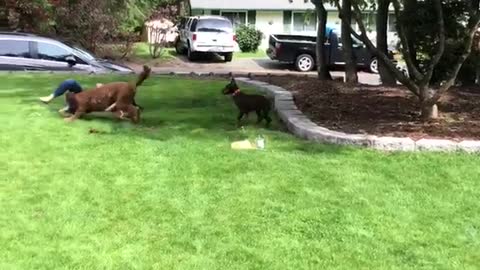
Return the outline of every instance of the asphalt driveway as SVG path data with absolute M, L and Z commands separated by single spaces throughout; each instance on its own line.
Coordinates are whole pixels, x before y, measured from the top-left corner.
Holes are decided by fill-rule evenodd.
M 228 72 L 236 73 L 273 74 L 277 75 L 286 74 L 291 74 L 315 76 L 316 72 L 310 72 L 304 73 L 295 71 L 292 65 L 281 63 L 265 58 L 254 59 L 246 58 L 234 58 L 233 62 L 225 63 L 221 57 L 213 55 L 207 55 L 194 62 L 189 61 L 185 56 L 178 56 L 173 60 L 160 66 L 153 67 L 153 72 L 206 72 L 221 73 Z M 361 71 L 359 73 L 359 79 L 360 83 L 367 84 L 376 85 L 380 84 L 379 75 Z M 332 76 L 337 77 L 344 77 L 344 72 L 340 68 L 331 72 Z M 141 65 L 130 64 L 136 70 L 141 70 Z

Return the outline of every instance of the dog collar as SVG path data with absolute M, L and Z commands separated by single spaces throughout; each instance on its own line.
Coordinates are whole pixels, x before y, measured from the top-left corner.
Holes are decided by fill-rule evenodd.
M 232 95 L 233 96 L 235 96 L 239 94 L 240 93 L 240 89 L 237 89 L 237 91 L 236 89 Z

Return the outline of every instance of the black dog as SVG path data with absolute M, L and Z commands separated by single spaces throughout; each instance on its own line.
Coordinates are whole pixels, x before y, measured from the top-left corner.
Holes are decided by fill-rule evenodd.
M 233 76 L 230 83 L 226 85 L 222 92 L 225 95 L 231 95 L 234 101 L 240 112 L 237 118 L 238 124 L 240 124 L 241 119 L 250 112 L 255 111 L 258 117 L 257 124 L 261 122 L 264 118 L 268 127 L 272 120 L 270 117 L 269 113 L 271 109 L 271 105 L 269 101 L 266 97 L 261 95 L 247 94 L 241 92 Z

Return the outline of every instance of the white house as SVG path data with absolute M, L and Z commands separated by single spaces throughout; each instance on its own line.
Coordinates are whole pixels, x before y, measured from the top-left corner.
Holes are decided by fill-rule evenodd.
M 190 13 L 193 15 L 221 15 L 230 19 L 235 26 L 243 24 L 247 24 L 255 27 L 264 33 L 264 39 L 261 46 L 264 48 L 268 46 L 268 38 L 270 34 L 298 34 L 315 35 L 317 26 L 317 18 L 314 5 L 308 0 L 190 0 Z M 340 29 L 341 20 L 339 19 L 338 12 L 335 6 L 326 4 L 328 14 L 327 23 L 329 27 Z M 372 11 L 364 13 L 364 22 L 371 31 L 375 31 L 375 17 Z M 388 29 L 393 39 L 395 28 L 394 16 L 390 16 Z M 370 34 L 374 37 L 374 32 Z

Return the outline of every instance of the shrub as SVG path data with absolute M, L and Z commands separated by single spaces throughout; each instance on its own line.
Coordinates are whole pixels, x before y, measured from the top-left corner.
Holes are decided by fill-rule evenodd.
M 256 52 L 261 43 L 262 38 L 264 34 L 260 31 L 255 29 L 255 28 L 248 26 L 242 26 L 238 28 L 236 33 L 237 37 L 237 41 L 242 52 Z

